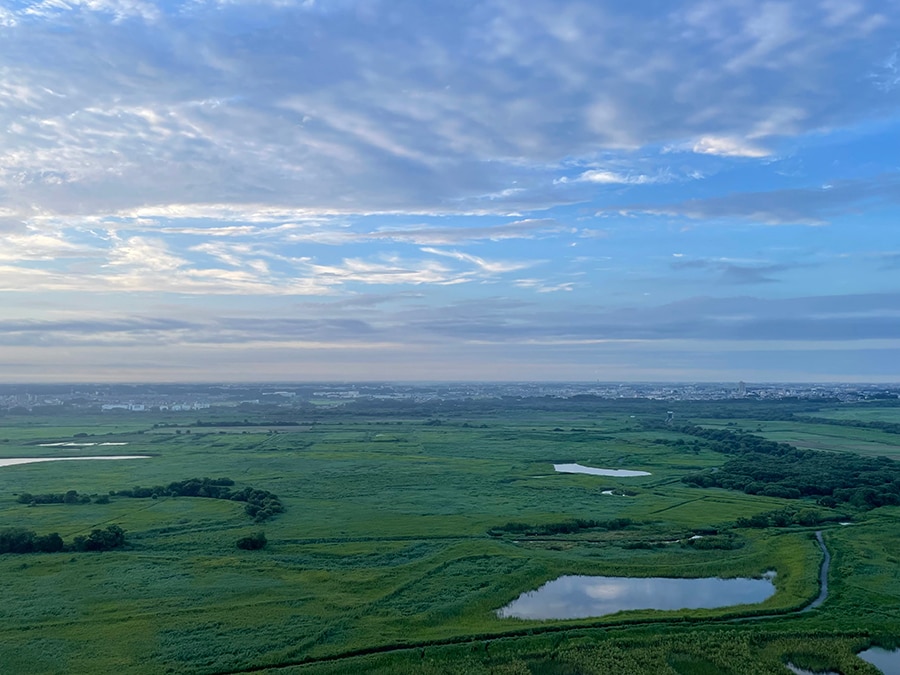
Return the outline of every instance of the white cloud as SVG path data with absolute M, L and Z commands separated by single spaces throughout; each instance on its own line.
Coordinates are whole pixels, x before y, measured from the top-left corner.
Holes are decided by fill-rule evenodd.
M 548 293 L 564 291 L 569 292 L 573 290 L 575 286 L 575 282 L 565 282 L 556 284 L 550 283 L 544 280 L 531 278 L 529 279 L 519 279 L 514 282 L 514 285 L 520 288 L 532 289 L 539 293 Z
M 117 21 L 132 17 L 139 17 L 150 22 L 159 18 L 160 12 L 155 3 L 138 0 L 43 0 L 29 3 L 19 12 L 24 15 L 35 17 L 52 17 L 64 12 L 82 9 L 111 15 Z
M 428 247 L 420 249 L 424 252 L 440 256 L 452 258 L 460 261 L 470 263 L 476 266 L 479 270 L 488 274 L 499 274 L 524 269 L 532 266 L 536 263 L 532 261 L 488 261 L 482 258 L 466 253 L 458 251 L 445 251 Z
M 4 235 L 3 244 L 0 248 L 0 261 L 13 262 L 23 261 L 56 260 L 62 258 L 76 258 L 91 257 L 96 255 L 96 251 L 88 247 L 74 243 L 57 234 L 53 234 L 29 232 L 24 234 L 13 233 Z
M 350 283 L 373 285 L 419 285 L 424 284 L 447 285 L 465 282 L 471 280 L 467 276 L 453 272 L 449 267 L 433 261 L 403 261 L 396 257 L 383 262 L 373 262 L 350 258 L 344 259 L 340 265 L 306 264 L 316 281 L 329 286 Z
M 640 185 L 658 182 L 659 177 L 652 177 L 642 174 L 632 175 L 628 175 L 606 170 L 592 169 L 584 172 L 578 176 L 577 181 L 601 184 L 613 184 Z
M 694 153 L 730 157 L 762 158 L 770 156 L 770 152 L 762 148 L 745 142 L 735 138 L 706 136 L 694 142 L 691 149 Z

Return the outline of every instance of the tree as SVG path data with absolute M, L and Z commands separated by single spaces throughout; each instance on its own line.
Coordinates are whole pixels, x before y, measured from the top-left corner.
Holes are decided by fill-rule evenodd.
M 86 537 L 80 536 L 75 537 L 72 548 L 78 551 L 105 551 L 120 547 L 125 544 L 125 531 L 119 526 L 114 524 L 107 527 L 105 530 L 95 529 Z
M 51 553 L 63 551 L 65 545 L 62 538 L 59 534 L 54 532 L 48 535 L 38 536 L 34 541 L 34 550 L 38 552 Z

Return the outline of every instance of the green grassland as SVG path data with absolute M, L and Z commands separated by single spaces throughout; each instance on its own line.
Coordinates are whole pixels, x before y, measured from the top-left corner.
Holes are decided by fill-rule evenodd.
M 900 637 L 900 507 L 847 510 L 853 525 L 822 524 L 833 559 L 830 597 L 819 610 L 797 612 L 817 595 L 821 553 L 808 527 L 734 529 L 735 520 L 809 502 L 687 486 L 682 477 L 721 466 L 728 458 L 705 447 L 661 445 L 656 439 L 693 441 L 677 431 L 645 424 L 661 416 L 649 403 L 559 402 L 531 406 L 473 402 L 451 411 L 327 406 L 298 412 L 206 410 L 185 415 L 150 413 L 0 417 L 0 458 L 146 454 L 150 459 L 52 462 L 0 467 L 0 527 L 20 527 L 70 538 L 113 523 L 126 529 L 128 546 L 115 552 L 0 555 L 0 672 L 21 673 L 282 673 L 393 672 L 552 673 L 785 673 L 785 659 L 822 660 L 842 673 L 875 673 L 853 653 L 869 644 Z M 494 610 L 561 574 L 692 577 L 756 576 L 776 569 L 776 594 L 760 605 L 674 612 L 634 611 L 587 620 L 531 621 L 498 618 Z M 896 457 L 900 435 L 869 429 L 798 420 L 759 420 L 745 415 L 745 403 L 733 418 L 709 416 L 710 403 L 704 403 L 692 420 L 705 426 L 734 425 L 761 436 L 817 449 Z M 89 495 L 207 476 L 277 493 L 287 510 L 258 525 L 236 501 L 191 497 L 128 498 L 112 495 L 108 503 L 22 505 L 17 495 L 75 491 Z M 620 530 L 590 529 L 536 538 L 488 532 L 512 521 L 544 526 L 577 519 L 604 520 L 627 518 L 632 524 Z M 554 462 L 649 471 L 651 476 L 623 478 L 554 473 Z M 735 548 L 705 550 L 680 543 L 697 531 L 730 533 Z M 269 543 L 262 551 L 238 550 L 235 541 L 263 528 Z M 98 443 L 90 446 L 46 446 L 60 442 Z

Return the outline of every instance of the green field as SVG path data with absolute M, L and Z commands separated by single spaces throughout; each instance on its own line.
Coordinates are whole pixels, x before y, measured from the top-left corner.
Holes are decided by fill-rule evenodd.
M 816 503 L 685 485 L 682 476 L 720 468 L 728 457 L 698 444 L 683 452 L 657 440 L 696 442 L 695 438 L 658 425 L 658 412 L 603 403 L 501 406 L 473 403 L 445 414 L 422 414 L 408 406 L 374 412 L 347 405 L 270 418 L 272 411 L 188 414 L 130 413 L 4 417 L 0 457 L 88 456 L 106 454 L 152 455 L 140 460 L 52 462 L 0 467 L 0 523 L 71 538 L 114 523 L 127 531 L 128 546 L 114 551 L 0 555 L 0 673 L 47 673 L 424 672 L 519 673 L 785 673 L 784 660 L 820 659 L 844 673 L 876 673 L 853 653 L 866 645 L 900 636 L 900 506 L 862 510 L 846 505 L 834 511 L 853 519 L 850 526 L 734 528 L 737 519 Z M 588 620 L 532 621 L 496 618 L 496 608 L 562 574 L 650 577 L 757 576 L 776 569 L 776 594 L 761 605 L 675 612 L 633 611 Z M 705 427 L 734 427 L 805 448 L 897 457 L 899 436 L 881 430 L 808 422 L 708 416 L 711 403 L 702 404 L 693 418 Z M 236 501 L 190 497 L 130 498 L 112 495 L 108 503 L 22 505 L 17 495 L 67 492 L 101 495 L 138 486 L 164 485 L 194 477 L 221 477 L 278 494 L 287 511 L 257 524 Z M 494 531 L 508 522 L 522 522 L 537 527 L 578 519 L 603 520 L 629 519 L 624 530 L 589 529 L 545 536 L 515 536 Z M 821 553 L 811 534 L 821 529 L 834 558 L 829 599 L 816 611 L 796 613 L 817 595 Z M 553 463 L 648 470 L 650 477 L 620 478 L 554 473 Z M 695 533 L 714 531 L 734 542 L 734 548 L 706 550 L 683 543 Z M 238 538 L 263 529 L 269 544 L 261 551 L 238 550 Z M 98 445 L 46 446 L 67 441 Z

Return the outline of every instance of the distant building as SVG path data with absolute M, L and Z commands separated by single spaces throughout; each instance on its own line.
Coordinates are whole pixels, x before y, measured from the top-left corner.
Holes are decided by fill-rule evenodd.
M 747 395 L 746 382 L 740 381 L 737 388 L 737 397 L 743 397 Z

